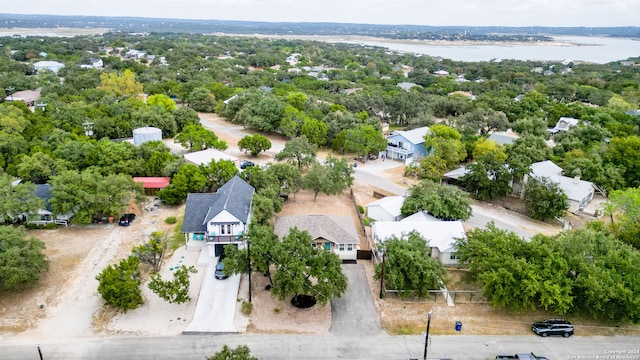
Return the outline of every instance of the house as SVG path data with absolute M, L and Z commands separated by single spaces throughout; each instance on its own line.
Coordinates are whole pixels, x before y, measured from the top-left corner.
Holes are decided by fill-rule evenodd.
M 405 197 L 401 196 L 387 196 L 372 202 L 366 205 L 367 209 L 367 217 L 368 217 L 376 221 L 398 221 L 402 219 L 401 210 Z
M 452 95 L 460 96 L 464 97 L 470 100 L 476 100 L 477 97 L 470 92 L 466 91 L 455 91 L 447 94 L 449 95 L 447 96 L 454 96 Z
M 412 222 L 406 221 L 398 222 L 374 222 L 371 226 L 371 231 L 374 242 L 378 243 L 393 237 L 401 238 L 409 234 L 410 232 L 415 231 L 429 241 L 429 245 L 431 249 L 431 257 L 436 258 L 445 266 L 453 266 L 459 264 L 453 246 L 456 240 L 460 238 L 464 238 L 465 234 L 462 222 L 458 221 L 416 221 Z
M 592 182 L 581 180 L 577 177 L 573 177 L 562 176 L 562 168 L 548 160 L 531 164 L 531 171 L 529 176 L 537 180 L 546 179 L 551 182 L 557 184 L 560 189 L 567 195 L 569 202 L 569 211 L 574 212 L 582 210 L 592 199 L 597 188 Z M 528 180 L 526 175 L 524 182 Z
M 402 222 L 410 222 L 429 221 L 440 221 L 442 220 L 438 219 L 427 212 L 423 210 L 400 220 Z
M 408 164 L 421 158 L 426 156 L 427 152 L 424 144 L 426 135 L 430 133 L 429 127 L 421 127 L 407 131 L 393 131 L 388 137 L 388 145 L 386 151 L 386 157 L 390 159 L 403 161 Z
M 403 90 L 408 91 L 412 88 L 414 87 L 418 87 L 422 88 L 422 86 L 412 82 L 401 82 L 395 85 Z
M 34 62 L 33 66 L 36 71 L 47 70 L 56 73 L 61 69 L 65 67 L 66 66 L 62 63 L 54 61 L 40 61 L 35 63 Z
M 444 70 L 438 70 L 434 72 L 433 71 L 433 75 L 440 76 L 448 76 L 449 74 L 450 73 Z
M 302 231 L 308 232 L 313 239 L 313 246 L 317 247 L 321 247 L 336 254 L 344 261 L 356 261 L 360 242 L 358 233 L 351 216 L 318 215 L 292 215 L 290 216 L 278 216 L 275 220 L 274 231 L 281 239 L 289 235 L 290 229 L 295 227 Z
M 215 149 L 208 149 L 200 151 L 185 154 L 184 157 L 187 162 L 197 165 L 207 165 L 213 160 L 217 161 L 224 160 L 228 160 L 232 162 L 237 166 L 239 166 L 239 159 L 231 155 L 227 154 Z
M 553 134 L 559 133 L 557 132 L 561 131 L 568 131 L 571 127 L 576 126 L 578 125 L 580 120 L 578 119 L 567 117 L 560 117 L 556 124 L 554 128 L 550 129 L 547 130 Z
M 163 189 L 170 184 L 171 178 L 169 177 L 134 177 L 133 181 L 137 183 L 141 183 L 144 189 L 146 195 L 150 196 L 155 195 L 158 191 Z
M 502 146 L 505 145 L 510 145 L 514 143 L 519 137 L 520 136 L 512 131 L 506 131 L 504 132 L 492 132 L 488 138 L 488 140 L 490 140 L 494 141 L 500 145 Z
M 27 104 L 27 106 L 31 107 L 35 107 L 37 102 L 40 98 L 42 88 L 38 88 L 34 90 L 25 90 L 16 92 L 8 95 L 5 99 L 5 101 L 22 101 Z
M 635 116 L 640 116 L 640 110 L 629 110 L 624 113 L 630 115 Z
M 189 193 L 187 198 L 182 229 L 185 237 L 185 243 L 192 241 L 204 241 L 208 248 L 210 258 L 221 254 L 223 245 L 230 244 L 242 247 L 244 240 L 243 234 L 247 231 L 251 219 L 252 209 L 252 200 L 255 189 L 238 176 L 234 177 L 218 189 L 217 193 Z
M 65 214 L 54 214 L 49 200 L 52 198 L 51 189 L 52 188 L 50 184 L 37 184 L 35 191 L 36 196 L 44 201 L 45 207 L 42 209 L 38 210 L 37 215 L 28 218 L 27 223 L 39 225 L 45 225 L 51 223 L 67 226 L 74 213 L 73 211 Z

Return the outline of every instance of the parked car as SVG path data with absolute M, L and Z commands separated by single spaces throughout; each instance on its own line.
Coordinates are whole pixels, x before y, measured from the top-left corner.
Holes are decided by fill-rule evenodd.
M 528 354 L 522 353 L 518 354 L 512 355 L 500 355 L 496 356 L 495 360 L 548 360 L 546 357 L 542 356 L 538 356 L 533 353 Z
M 552 335 L 559 335 L 564 337 L 568 337 L 574 334 L 574 327 L 569 321 L 561 319 L 548 319 L 543 321 L 532 323 L 532 331 L 538 335 L 545 337 Z
M 255 166 L 255 164 L 253 162 L 245 160 L 242 160 L 240 163 L 240 168 L 242 169 L 246 169 L 246 168 Z
M 119 225 L 122 226 L 129 226 L 131 222 L 135 219 L 136 215 L 132 213 L 129 213 L 122 215 L 119 221 Z
M 224 273 L 224 263 L 220 261 L 220 262 L 217 263 L 214 274 L 215 278 L 221 280 L 229 278 L 227 277 L 229 276 Z

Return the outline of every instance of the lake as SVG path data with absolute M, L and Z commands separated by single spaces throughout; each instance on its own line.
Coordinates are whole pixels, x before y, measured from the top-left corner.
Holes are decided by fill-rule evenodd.
M 439 45 L 422 43 L 392 42 L 387 42 L 383 40 L 345 41 L 333 41 L 340 42 L 356 43 L 373 46 L 380 46 L 393 50 L 446 58 L 458 61 L 472 62 L 487 61 L 494 59 L 539 60 L 560 61 L 568 59 L 576 61 L 582 61 L 602 64 L 634 57 L 640 57 L 640 41 L 626 38 L 590 37 L 564 36 L 552 36 L 555 41 L 551 44 L 512 44 L 463 45 L 465 44 Z

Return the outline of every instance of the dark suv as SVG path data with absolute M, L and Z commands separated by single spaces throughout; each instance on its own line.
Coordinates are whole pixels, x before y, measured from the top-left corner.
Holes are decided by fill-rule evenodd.
M 134 220 L 136 215 L 132 213 L 128 213 L 130 214 L 126 214 L 122 215 L 119 221 L 119 225 L 122 226 L 129 226 L 132 221 Z
M 533 332 L 540 336 L 545 337 L 552 335 L 560 335 L 564 337 L 568 337 L 574 334 L 574 328 L 572 324 L 568 321 L 560 319 L 548 319 L 542 321 L 533 323 L 532 328 Z

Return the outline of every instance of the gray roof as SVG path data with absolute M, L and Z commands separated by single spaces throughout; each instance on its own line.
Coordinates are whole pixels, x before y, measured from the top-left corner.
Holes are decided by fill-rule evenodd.
M 516 134 L 512 132 L 493 132 L 495 133 L 491 133 L 488 139 L 494 141 L 500 145 L 511 144 L 512 144 L 519 138 L 518 134 Z
M 253 187 L 237 176 L 235 176 L 222 186 L 216 194 L 208 193 L 188 193 L 182 229 L 183 233 L 206 232 L 206 223 L 223 211 L 227 211 L 244 223 L 247 223 L 251 206 L 253 194 L 255 190 Z
M 289 233 L 291 228 L 297 227 L 300 231 L 307 231 L 313 239 L 322 238 L 336 244 L 357 244 L 360 242 L 357 230 L 353 222 L 352 217 L 348 216 L 320 215 L 292 215 L 290 216 L 280 216 L 276 217 L 274 231 L 281 238 L 286 237 Z
M 414 144 L 421 144 L 425 142 L 424 137 L 431 132 L 429 127 L 425 126 L 407 131 L 403 131 L 399 130 L 392 133 L 389 137 L 393 137 L 394 135 L 398 135 L 404 137 L 408 141 Z
M 37 184 L 35 190 L 35 194 L 38 198 L 42 199 L 45 203 L 45 209 L 52 212 L 52 208 L 50 202 L 51 197 L 52 199 L 51 189 L 51 185 L 49 184 Z

